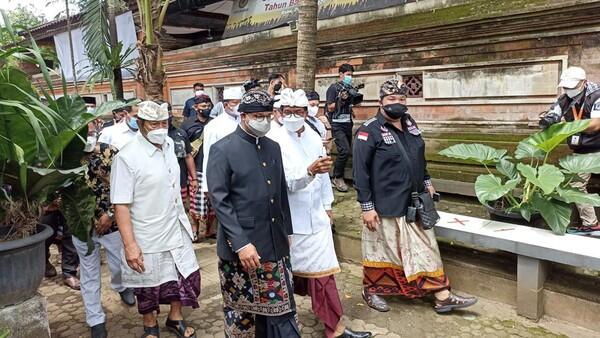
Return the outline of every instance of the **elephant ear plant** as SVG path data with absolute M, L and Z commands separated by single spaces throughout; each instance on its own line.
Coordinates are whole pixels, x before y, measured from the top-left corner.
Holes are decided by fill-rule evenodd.
M 554 149 L 568 138 L 585 130 L 589 125 L 589 120 L 558 123 L 545 130 L 536 133 L 521 141 L 518 145 L 513 156 L 508 155 L 507 150 L 500 150 L 481 144 L 457 144 L 442 150 L 439 154 L 448 157 L 477 163 L 483 165 L 489 173 L 478 176 L 475 183 L 476 196 L 482 204 L 510 213 L 518 213 L 529 222 L 533 215 L 539 214 L 550 228 L 557 234 L 564 234 L 569 224 L 572 210 L 569 203 L 588 204 L 600 207 L 600 195 L 585 193 L 570 187 L 571 182 L 579 180 L 578 174 L 591 173 L 600 174 L 600 153 L 582 154 L 574 154 L 561 158 L 557 165 L 549 163 L 549 156 Z

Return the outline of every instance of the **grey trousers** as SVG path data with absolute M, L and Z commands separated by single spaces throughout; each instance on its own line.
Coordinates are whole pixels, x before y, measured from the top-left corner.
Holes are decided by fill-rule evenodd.
M 583 226 L 594 226 L 598 223 L 598 219 L 596 215 L 594 207 L 588 204 L 576 204 L 580 217 Z M 577 175 L 583 181 L 572 182 L 571 187 L 575 188 L 583 192 L 587 193 L 587 186 L 591 178 L 591 174 L 587 173 L 581 173 Z
M 86 323 L 91 327 L 106 322 L 106 317 L 102 307 L 101 298 L 101 263 L 100 246 L 104 247 L 106 251 L 108 259 L 108 266 L 111 273 L 111 287 L 118 292 L 123 292 L 126 288 L 122 285 L 121 278 L 121 259 L 123 247 L 120 232 L 116 231 L 100 237 L 95 235 L 91 238 L 94 244 L 94 248 L 90 255 L 86 255 L 88 249 L 86 243 L 74 237 L 73 242 L 78 254 L 80 262 L 80 272 L 81 292 L 86 314 Z

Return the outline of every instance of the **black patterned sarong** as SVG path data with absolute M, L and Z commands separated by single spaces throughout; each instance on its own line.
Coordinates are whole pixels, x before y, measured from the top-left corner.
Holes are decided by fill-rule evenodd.
M 219 269 L 224 306 L 225 334 L 227 338 L 252 338 L 256 337 L 267 338 L 288 338 L 300 337 L 293 294 L 293 284 L 289 259 L 285 258 L 276 262 L 265 262 L 255 271 L 246 272 L 239 261 L 228 261 L 220 260 Z

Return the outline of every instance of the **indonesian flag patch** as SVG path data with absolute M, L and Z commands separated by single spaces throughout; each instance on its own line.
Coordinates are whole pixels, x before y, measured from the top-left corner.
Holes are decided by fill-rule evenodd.
M 359 132 L 358 135 L 358 139 L 360 140 L 367 141 L 368 139 L 368 133 L 366 132 Z

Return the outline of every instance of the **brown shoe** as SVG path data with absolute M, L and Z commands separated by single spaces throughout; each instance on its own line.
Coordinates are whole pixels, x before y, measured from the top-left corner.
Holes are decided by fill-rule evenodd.
M 473 305 L 477 302 L 477 298 L 473 297 L 462 297 L 457 295 L 453 293 L 450 293 L 450 296 L 444 300 L 435 300 L 434 310 L 438 313 L 444 313 L 449 312 L 455 309 L 465 308 Z
M 74 290 L 80 290 L 80 280 L 76 277 L 74 276 L 64 277 L 63 280 L 64 284 Z
M 345 182 L 343 178 L 334 178 L 333 183 L 336 189 L 340 192 L 346 192 L 348 191 L 348 187 Z

